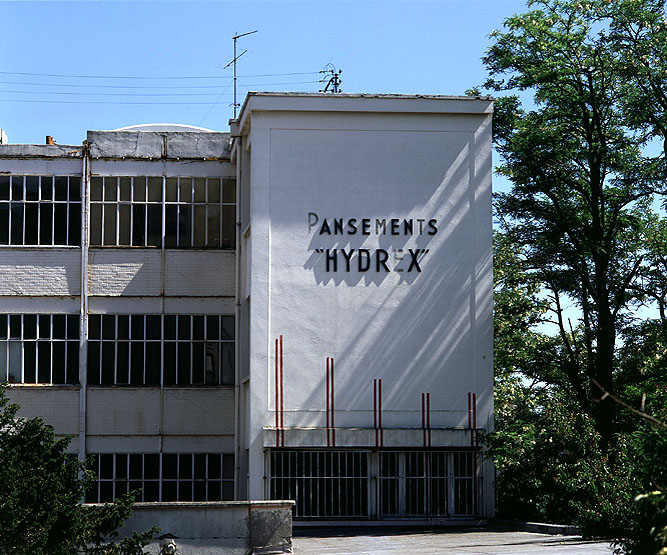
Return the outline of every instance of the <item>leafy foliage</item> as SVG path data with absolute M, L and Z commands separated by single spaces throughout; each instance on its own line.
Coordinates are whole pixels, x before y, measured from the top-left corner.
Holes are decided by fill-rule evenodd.
M 586 534 L 617 538 L 619 549 L 632 554 L 667 553 L 667 505 L 665 501 L 667 432 L 658 426 L 667 419 L 667 387 L 664 380 L 667 339 L 667 220 L 655 209 L 657 196 L 665 195 L 667 136 L 667 27 L 664 0 L 536 0 L 528 3 L 530 11 L 506 19 L 504 30 L 493 32 L 494 43 L 484 59 L 490 75 L 486 88 L 508 94 L 496 100 L 493 128 L 494 143 L 502 161 L 497 171 L 511 180 L 511 190 L 496 195 L 495 208 L 500 230 L 495 237 L 495 295 L 496 431 L 486 437 L 496 468 L 499 517 L 579 523 Z M 637 311 L 639 307 L 655 309 L 660 316 L 654 320 Z M 526 109 L 521 103 L 529 92 L 533 96 Z M 624 398 L 625 406 L 610 401 Z
M 66 449 L 70 439 L 56 439 L 52 429 L 39 418 L 28 420 L 17 418 L 19 406 L 8 401 L 4 389 L 0 388 L 0 507 L 0 552 L 14 555 L 67 555 L 81 553 L 113 555 L 140 555 L 157 529 L 138 534 L 118 542 L 111 541 L 119 536 L 116 530 L 131 515 L 133 495 L 129 494 L 111 504 L 83 506 L 80 502 L 87 486 L 93 478 L 85 469 L 85 465 L 67 456 Z

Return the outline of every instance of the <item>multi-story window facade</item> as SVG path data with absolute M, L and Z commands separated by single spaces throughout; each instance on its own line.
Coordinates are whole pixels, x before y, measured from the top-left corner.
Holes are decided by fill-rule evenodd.
M 477 432 L 493 428 L 491 161 L 491 99 L 472 98 L 250 93 L 230 134 L 160 125 L 105 132 L 90 131 L 83 147 L 0 145 L 0 316 L 0 375 L 13 383 L 8 389 L 26 415 L 41 415 L 60 435 L 73 437 L 69 449 L 83 461 L 92 454 L 98 479 L 88 497 L 99 502 L 138 488 L 146 501 L 295 498 L 297 520 L 478 520 L 493 515 L 492 464 L 482 455 Z
M 234 462 L 233 431 L 236 337 L 233 279 L 236 236 L 236 174 L 228 159 L 228 135 L 213 132 L 207 136 L 219 151 L 211 160 L 190 144 L 176 156 L 161 151 L 145 159 L 127 153 L 124 141 L 129 135 L 135 144 L 145 138 L 169 140 L 173 133 L 102 133 L 123 148 L 117 155 L 106 150 L 93 154 L 97 140 L 90 136 L 89 147 L 36 146 L 31 154 L 0 148 L 0 243 L 0 357 L 0 382 L 10 383 L 9 393 L 27 413 L 39 414 L 55 426 L 57 434 L 73 437 L 69 449 L 82 460 L 91 459 L 97 477 L 86 497 L 90 501 L 108 501 L 128 491 L 139 490 L 139 499 L 147 501 L 210 501 L 234 499 Z

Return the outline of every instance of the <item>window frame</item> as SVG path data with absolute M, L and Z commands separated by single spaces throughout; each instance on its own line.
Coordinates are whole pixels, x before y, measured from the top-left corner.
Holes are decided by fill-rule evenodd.
M 80 318 L 79 313 L 1 313 L 0 318 L 0 381 L 16 385 L 79 385 L 80 348 L 79 346 Z M 61 370 L 55 367 L 54 361 L 59 354 L 65 354 L 62 369 L 63 381 L 53 379 L 56 373 L 60 374 Z M 65 326 L 62 332 L 56 329 L 57 320 L 62 318 Z M 20 376 L 16 374 L 16 369 L 12 366 L 17 363 L 18 357 L 20 366 L 18 370 Z M 45 371 L 48 371 L 49 380 L 42 380 Z M 30 332 L 29 327 L 35 327 L 35 333 Z M 43 364 L 44 359 L 50 364 Z M 34 323 L 27 323 L 34 319 Z M 48 325 L 41 323 L 48 321 Z M 48 336 L 44 336 L 48 330 Z
M 82 211 L 81 176 L 73 175 L 11 173 L 7 175 L 0 175 L 0 247 L 37 247 L 80 248 L 82 244 Z M 29 180 L 37 180 L 36 187 L 32 192 L 36 197 L 28 198 L 34 185 L 29 186 Z M 49 220 L 50 234 L 42 227 Z M 36 228 L 29 224 L 29 219 L 34 221 Z M 56 240 L 64 236 L 64 242 Z M 49 194 L 45 195 L 46 190 L 50 190 Z M 29 210 L 33 215 L 28 217 Z M 52 182 L 48 188 L 48 180 Z M 66 180 L 63 187 L 62 180 Z M 45 236 L 51 239 L 44 240 Z
M 236 351 L 235 316 L 230 314 L 100 314 L 89 314 L 88 353 L 86 362 L 88 386 L 181 387 L 205 386 L 210 387 L 233 387 L 235 383 L 235 357 Z M 149 328 L 149 322 L 159 318 L 159 328 Z M 159 345 L 159 364 L 150 358 L 158 354 L 155 347 Z M 127 363 L 126 369 L 118 364 L 125 356 Z M 217 370 L 209 370 L 208 361 L 217 366 Z M 195 360 L 196 354 L 203 354 L 203 359 Z M 164 361 L 172 361 L 173 365 L 170 369 Z M 158 378 L 150 372 L 158 368 Z M 112 371 L 114 380 L 109 379 Z
M 217 249 L 236 249 L 236 181 L 234 177 L 212 176 L 122 176 L 106 175 L 91 177 L 89 197 L 90 201 L 90 247 L 99 248 Z M 218 182 L 217 194 L 211 194 L 214 182 Z M 216 237 L 210 237 L 211 231 L 217 229 Z M 155 195 L 156 186 L 159 180 L 159 195 Z M 107 218 L 111 218 L 114 222 L 107 227 Z M 154 221 L 159 213 L 159 225 Z M 201 229 L 196 222 L 202 222 Z M 203 193 L 200 192 L 203 181 Z
M 190 453 L 171 452 L 159 453 L 137 453 L 115 452 L 89 454 L 88 467 L 96 476 L 86 493 L 86 502 L 109 502 L 121 495 L 140 488 L 141 490 L 136 501 L 149 501 L 158 502 L 181 501 L 195 502 L 208 501 L 226 501 L 234 499 L 234 454 L 222 452 Z M 166 476 L 165 457 L 176 457 L 175 477 Z M 157 458 L 157 467 L 148 473 L 146 467 L 147 457 Z M 197 464 L 204 458 L 204 476 L 197 476 Z M 175 497 L 165 493 L 166 485 L 175 487 Z M 189 457 L 190 477 L 186 469 L 180 467 Z M 215 456 L 220 458 L 217 473 L 215 469 Z M 215 495 L 214 485 L 219 485 L 219 495 Z M 138 460 L 140 463 L 140 472 L 136 473 Z M 195 495 L 203 490 L 205 495 Z M 186 494 L 189 488 L 190 495 Z

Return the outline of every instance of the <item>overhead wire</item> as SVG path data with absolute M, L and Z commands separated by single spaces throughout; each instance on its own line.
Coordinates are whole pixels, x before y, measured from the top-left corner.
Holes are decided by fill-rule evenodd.
M 233 76 L 135 76 L 101 75 L 83 75 L 61 74 L 36 73 L 26 72 L 14 72 L 0 71 L 0 74 L 7 75 L 20 75 L 37 76 L 54 77 L 104 79 L 128 79 L 151 80 L 201 79 L 233 79 Z M 285 73 L 259 74 L 239 76 L 244 78 L 253 77 L 291 76 L 296 75 L 307 75 L 318 74 L 320 71 L 313 71 L 309 72 L 297 72 Z
M 150 97 L 163 96 L 215 96 L 219 93 L 129 93 L 107 92 L 79 92 L 57 91 L 32 91 L 10 90 L 4 90 L 0 89 L 0 93 L 23 94 L 37 94 L 60 95 L 96 96 L 146 96 Z M 253 83 L 249 86 L 258 86 L 279 85 L 292 84 L 315 83 L 320 81 L 301 81 L 299 82 L 269 83 Z
M 77 79 L 153 80 L 165 81 L 183 79 L 212 80 L 227 80 L 222 93 L 212 92 L 169 92 L 173 90 L 219 89 L 224 84 L 184 85 L 163 84 L 157 85 L 78 83 L 42 83 L 30 81 L 16 81 L 0 80 L 1 85 L 38 87 L 42 90 L 0 90 L 0 94 L 25 95 L 43 95 L 47 97 L 42 99 L 16 98 L 0 98 L 0 102 L 59 104 L 99 104 L 122 105 L 206 105 L 211 107 L 202 119 L 205 119 L 222 98 L 232 94 L 225 94 L 232 82 L 233 76 L 154 76 L 82 75 L 47 73 L 0 71 L 0 75 L 5 75 Z M 187 102 L 167 101 L 153 102 L 133 101 L 132 98 L 145 97 L 159 98 L 170 97 L 212 97 L 217 95 L 216 101 L 198 102 Z M 242 84 L 248 91 L 252 87 L 268 87 L 319 83 L 319 80 L 267 82 Z M 309 75 L 318 75 L 318 70 L 309 72 L 297 72 L 258 74 L 240 76 L 244 78 L 302 76 Z M 89 97 L 126 97 L 128 100 L 62 100 L 48 97 L 50 96 L 64 96 L 84 98 Z M 91 89 L 90 92 L 79 91 L 45 90 L 52 87 L 81 89 L 82 88 Z M 148 90 L 159 90 L 153 93 L 130 92 L 119 92 L 125 90 Z M 94 89 L 112 89 L 118 92 L 95 92 Z

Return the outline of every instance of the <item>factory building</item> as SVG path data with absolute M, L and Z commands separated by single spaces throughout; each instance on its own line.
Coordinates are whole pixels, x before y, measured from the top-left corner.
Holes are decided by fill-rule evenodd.
M 0 144 L 0 377 L 25 416 L 40 415 L 61 435 L 73 436 L 69 449 L 83 460 L 91 456 L 98 479 L 87 500 L 103 501 L 140 487 L 142 501 L 212 501 L 234 499 L 296 499 L 295 518 L 301 521 L 471 521 L 493 516 L 493 466 L 482 455 L 477 433 L 493 427 L 491 184 L 491 100 L 485 98 L 279 93 L 250 93 L 228 134 L 178 125 L 143 125 L 111 131 L 89 131 L 82 146 Z

